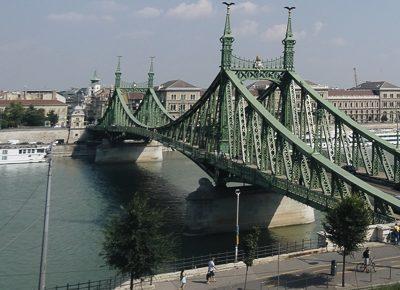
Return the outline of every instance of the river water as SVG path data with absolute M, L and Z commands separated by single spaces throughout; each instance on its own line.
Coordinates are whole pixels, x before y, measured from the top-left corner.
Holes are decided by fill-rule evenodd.
M 186 197 L 198 189 L 200 178 L 209 178 L 204 172 L 189 160 L 177 152 L 164 152 L 164 162 L 134 164 L 102 165 L 95 164 L 88 159 L 55 158 L 52 181 L 47 278 L 47 286 L 63 285 L 109 278 L 115 273 L 108 269 L 99 255 L 102 241 L 102 230 L 109 217 L 120 210 L 120 206 L 126 204 L 132 193 L 138 191 L 147 193 L 154 203 L 162 205 L 166 210 L 167 229 L 176 233 L 177 257 L 184 257 L 233 250 L 234 233 L 217 233 L 199 236 L 183 235 L 187 202 Z M 1 165 L 0 171 L 0 289 L 37 289 L 46 182 L 47 163 L 35 164 Z M 320 214 L 316 213 L 316 222 L 306 225 L 285 227 L 268 230 L 263 230 L 261 243 L 265 245 L 279 241 L 289 241 L 313 237 L 320 228 Z

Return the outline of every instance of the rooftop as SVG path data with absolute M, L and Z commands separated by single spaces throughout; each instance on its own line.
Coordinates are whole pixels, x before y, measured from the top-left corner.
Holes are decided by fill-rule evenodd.
M 31 106 L 29 105 L 38 106 L 67 106 L 66 104 L 60 101 L 56 100 L 0 100 L 0 107 L 4 107 L 7 106 L 12 103 L 20 103 L 24 106 Z
M 343 89 L 329 89 L 328 92 L 329 97 L 334 96 L 373 96 L 377 96 L 377 94 L 375 94 L 373 90 L 363 90 L 359 89 L 355 90 Z
M 182 80 L 178 80 L 172 80 L 164 83 L 158 86 L 160 87 L 156 88 L 159 90 L 178 89 L 197 89 L 197 87 Z
M 386 81 L 367 81 L 365 82 L 360 84 L 355 87 L 351 88 L 351 90 L 369 89 L 370 90 L 389 89 L 393 88 L 394 89 L 399 89 L 399 87 L 390 83 Z

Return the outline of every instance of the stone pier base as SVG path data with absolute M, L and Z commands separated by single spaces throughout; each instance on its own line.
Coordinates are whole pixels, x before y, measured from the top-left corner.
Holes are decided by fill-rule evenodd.
M 263 189 L 252 187 L 242 187 L 240 197 L 240 212 L 239 217 L 241 230 L 248 230 L 255 226 L 264 226 L 270 228 L 306 224 L 315 222 L 314 209 L 280 194 L 269 192 Z M 227 188 L 226 193 L 214 192 L 211 190 L 202 190 L 200 189 L 190 194 L 187 198 L 186 231 L 189 234 L 205 234 L 232 231 L 232 227 L 235 225 L 236 211 L 236 196 L 234 192 L 235 188 Z
M 95 162 L 98 163 L 115 163 L 138 162 L 157 162 L 163 160 L 162 151 L 162 146 L 159 142 L 155 141 L 151 141 L 150 143 L 126 143 L 118 144 L 118 146 L 113 146 L 104 141 L 102 145 L 97 147 L 96 151 Z

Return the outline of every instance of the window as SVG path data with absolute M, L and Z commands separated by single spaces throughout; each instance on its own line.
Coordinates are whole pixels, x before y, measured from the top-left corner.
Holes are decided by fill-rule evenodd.
M 2 156 L 2 160 L 7 160 L 7 156 Z
M 37 153 L 44 153 L 44 149 L 37 149 Z
M 23 154 L 26 154 L 26 149 L 23 149 Z
M 394 94 L 392 92 L 390 95 L 390 98 L 393 98 L 394 96 Z
M 181 100 L 185 100 L 186 95 L 185 94 L 181 94 Z
M 32 149 L 32 153 L 35 153 L 35 149 Z
M 27 149 L 27 152 L 28 154 L 31 153 L 31 149 Z
M 171 104 L 170 106 L 171 110 L 176 110 L 176 104 Z
M 383 98 L 387 98 L 387 94 L 383 94 Z
M 20 148 L 19 153 L 20 154 L 22 154 L 22 150 Z
M 7 155 L 8 154 L 8 150 L 2 150 L 2 154 Z
M 171 97 L 172 100 L 176 100 L 176 95 L 174 94 L 172 94 Z
M 195 95 L 193 94 L 191 94 L 190 98 L 192 99 L 190 100 L 195 100 Z

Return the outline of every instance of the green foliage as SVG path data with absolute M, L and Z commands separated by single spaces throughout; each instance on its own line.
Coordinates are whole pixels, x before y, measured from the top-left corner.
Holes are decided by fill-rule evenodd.
M 361 244 L 365 242 L 366 235 L 368 226 L 371 221 L 371 212 L 360 198 L 352 196 L 350 197 L 346 197 L 331 210 L 327 212 L 323 226 L 329 239 L 343 249 L 344 256 L 358 249 Z
M 51 126 L 55 126 L 57 123 L 59 119 L 59 116 L 53 112 L 55 111 L 53 110 L 52 110 L 47 113 L 47 120 L 50 122 Z
M 341 200 L 333 209 L 328 211 L 325 217 L 325 221 L 323 223 L 323 227 L 327 234 L 327 236 L 330 240 L 341 248 L 343 257 L 342 284 L 343 288 L 345 285 L 345 276 L 346 256 L 352 252 L 358 249 L 360 245 L 366 241 L 366 237 L 368 226 L 372 219 L 371 212 L 367 207 L 363 200 L 355 196 L 349 196 Z
M 254 227 L 250 233 L 245 236 L 243 244 L 244 257 L 243 261 L 246 265 L 248 267 L 253 265 L 253 262 L 256 257 L 256 253 L 258 246 L 259 238 L 260 234 L 260 230 L 258 227 Z
M 123 274 L 129 274 L 131 279 L 131 284 L 134 279 L 139 279 L 147 275 L 153 275 L 162 262 L 171 256 L 172 248 L 172 244 L 171 237 L 162 233 L 162 228 L 164 224 L 163 215 L 162 211 L 149 205 L 148 197 L 142 194 L 135 193 L 131 201 L 125 209 L 106 226 L 104 233 L 105 237 L 103 244 L 103 250 L 101 254 L 108 265 L 118 270 Z
M 22 122 L 24 116 L 25 110 L 22 105 L 23 104 L 19 103 L 11 102 L 9 106 L 6 107 L 2 115 L 2 119 L 1 126 L 2 128 L 13 127 L 18 127 Z
M 28 126 L 43 126 L 46 118 L 44 113 L 44 109 L 37 109 L 32 105 L 30 105 L 29 108 L 26 109 L 24 114 L 23 117 L 23 123 Z

